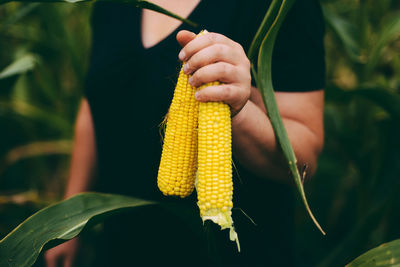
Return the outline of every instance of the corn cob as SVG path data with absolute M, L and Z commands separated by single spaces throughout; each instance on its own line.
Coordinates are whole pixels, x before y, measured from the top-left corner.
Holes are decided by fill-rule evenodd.
M 199 104 L 198 135 L 198 173 L 196 183 L 196 187 L 198 199 L 198 204 L 203 222 L 207 220 L 211 220 L 215 223 L 221 226 L 221 229 L 230 228 L 230 239 L 237 242 L 238 250 L 240 250 L 237 234 L 234 229 L 231 215 L 233 191 L 231 152 L 231 124 L 230 109 L 228 105 L 222 102 L 202 102 Z M 200 86 L 199 90 L 205 87 L 220 84 L 218 81 Z
M 171 105 L 168 113 L 163 148 L 158 175 L 157 183 L 160 190 L 164 195 L 171 195 L 185 197 L 191 194 L 194 188 L 194 183 L 197 164 L 197 135 L 198 113 L 198 101 L 194 99 L 195 88 L 188 83 L 188 75 L 184 74 L 181 68 Z
M 188 84 L 188 77 L 181 69 L 168 115 L 163 149 L 158 176 L 158 186 L 164 195 L 175 195 L 183 197 L 189 196 L 195 185 L 196 187 L 200 212 L 203 221 L 210 220 L 221 226 L 221 229 L 230 229 L 230 239 L 236 242 L 240 252 L 240 247 L 237 234 L 234 229 L 231 215 L 233 190 L 231 152 L 231 126 L 230 109 L 228 105 L 221 102 L 212 102 L 200 103 L 195 100 L 194 95 L 196 89 Z M 199 89 L 212 85 L 220 85 L 219 81 L 203 85 Z M 198 34 L 198 36 L 208 33 L 203 31 Z M 198 165 L 197 175 L 194 174 Z M 198 123 L 198 136 L 196 129 Z

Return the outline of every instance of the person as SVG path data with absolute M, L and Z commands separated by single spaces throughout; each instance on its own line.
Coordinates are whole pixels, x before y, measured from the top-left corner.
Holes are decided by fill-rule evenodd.
M 260 94 L 251 78 L 250 65 L 246 52 L 269 6 L 271 1 L 213 0 L 154 0 L 155 4 L 198 23 L 201 27 L 195 28 L 159 13 L 118 3 L 96 3 L 92 15 L 93 39 L 89 71 L 87 75 L 85 94 L 77 116 L 70 174 L 65 197 L 89 190 L 122 194 L 161 201 L 171 201 L 157 189 L 156 180 L 162 146 L 158 127 L 169 108 L 175 83 L 182 61 L 186 73 L 191 75 L 190 83 L 195 86 L 217 80 L 224 84 L 203 89 L 195 96 L 198 101 L 222 101 L 230 105 L 232 116 L 232 146 L 235 165 L 233 218 L 242 249 L 239 254 L 225 232 L 212 225 L 201 235 L 199 214 L 194 228 L 175 214 L 157 207 L 142 209 L 114 216 L 104 223 L 105 234 L 100 241 L 95 266 L 157 266 L 161 264 L 170 266 L 292 266 L 294 253 L 293 184 L 288 168 L 276 139 Z M 323 147 L 324 65 L 323 35 L 324 29 L 321 11 L 318 2 L 313 0 L 298 0 L 290 11 L 279 33 L 274 51 L 272 68 L 276 99 L 286 128 L 297 157 L 299 169 L 306 165 L 309 177 L 315 172 L 318 155 Z M 74 239 L 50 250 L 45 255 L 47 266 L 74 266 L 78 241 Z M 194 195 L 183 201 L 194 213 L 198 213 Z M 208 34 L 195 38 L 200 29 L 208 29 Z M 217 253 L 210 257 L 210 243 Z M 253 224 L 243 212 L 254 220 Z

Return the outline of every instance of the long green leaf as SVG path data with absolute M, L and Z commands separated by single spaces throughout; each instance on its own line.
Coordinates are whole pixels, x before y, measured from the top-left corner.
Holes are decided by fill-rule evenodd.
M 400 35 L 400 13 L 396 12 L 384 25 L 380 32 L 376 42 L 371 50 L 366 66 L 366 75 L 370 75 L 375 66 L 378 64 L 382 50 L 388 43 L 397 37 L 397 39 Z
M 351 95 L 355 95 L 360 96 L 369 100 L 377 105 L 381 106 L 383 108 L 396 120 L 400 120 L 400 95 L 397 93 L 391 92 L 382 88 L 368 87 L 361 87 L 358 89 L 347 92 Z
M 380 246 L 370 250 L 357 258 L 345 267 L 364 267 L 383 266 L 381 267 L 388 266 L 400 266 L 400 238 L 391 242 L 383 244 Z
M 361 54 L 361 50 L 359 45 L 357 39 L 358 34 L 357 29 L 353 24 L 331 11 L 331 9 L 326 5 L 322 5 L 323 12 L 325 21 L 330 28 L 342 43 L 344 47 L 351 59 L 357 62 L 360 61 Z
M 14 24 L 22 19 L 36 9 L 40 4 L 41 3 L 29 3 L 25 5 L 23 5 L 15 12 L 9 17 L 2 22 L 2 24 L 0 24 L 0 32 L 6 29 L 10 26 Z
M 34 142 L 24 145 L 16 147 L 7 152 L 7 153 L 4 157 L 0 159 L 0 177 L 8 167 L 23 159 L 40 156 L 57 155 L 70 155 L 72 148 L 72 140 L 55 140 L 53 141 L 46 141 Z
M 339 87 L 332 85 L 326 88 L 326 99 L 332 101 L 340 102 L 349 101 L 354 97 L 361 97 L 366 99 L 379 106 L 385 110 L 391 116 L 396 120 L 400 120 L 400 96 L 398 93 L 392 92 L 381 87 L 363 86 L 358 87 L 351 90 L 345 90 Z
M 123 196 L 97 193 L 82 193 L 71 198 L 60 202 L 41 210 L 30 217 L 22 223 L 4 238 L 0 242 L 0 266 L 31 266 L 36 260 L 40 252 L 46 244 L 58 244 L 64 242 L 77 236 L 89 221 L 98 219 L 112 212 L 123 209 L 152 205 L 157 204 L 155 202 Z
M 28 2 L 35 3 L 42 2 L 46 3 L 65 2 L 69 3 L 92 2 L 116 2 L 132 4 L 139 8 L 143 8 L 155 11 L 166 15 L 177 19 L 190 25 L 197 28 L 197 24 L 189 20 L 175 14 L 163 8 L 148 1 L 140 0 L 0 0 L 0 5 L 3 4 L 10 2 Z
M 379 223 L 381 223 L 383 214 L 386 212 L 385 207 L 388 207 L 388 204 L 396 197 L 398 190 L 394 187 L 392 191 L 388 192 L 384 199 L 382 199 L 374 203 L 374 205 L 370 206 L 368 212 L 363 215 L 353 227 L 349 232 L 344 239 L 339 242 L 335 247 L 331 249 L 325 257 L 316 267 L 343 266 L 346 262 L 350 260 L 350 254 L 353 253 L 358 244 L 367 242 L 368 235 L 364 234 L 371 232 L 378 227 Z
M 262 42 L 268 31 L 271 27 L 279 11 L 281 3 L 281 1 L 275 1 L 277 0 L 273 1 L 268 9 L 266 14 L 253 39 L 251 44 L 247 55 L 250 60 L 255 60 L 255 56 L 256 56 L 258 52 Z
M 320 231 L 325 234 L 313 215 L 309 207 L 305 194 L 301 178 L 297 166 L 297 161 L 279 112 L 275 97 L 272 81 L 272 57 L 275 40 L 281 25 L 286 15 L 296 0 L 283 0 L 278 13 L 271 27 L 264 38 L 259 52 L 257 73 L 255 74 L 257 86 L 261 92 L 270 120 L 276 136 L 284 155 L 287 160 L 289 167 L 302 200 L 311 218 Z M 253 72 L 257 72 L 255 71 L 253 65 Z
M 53 140 L 49 141 L 38 141 L 16 147 L 9 151 L 4 158 L 6 164 L 9 165 L 13 164 L 18 161 L 27 158 L 39 156 L 50 155 L 69 155 L 72 149 L 73 142 L 70 140 Z
M 25 54 L 25 55 L 19 58 L 12 63 L 3 70 L 0 73 L 0 79 L 3 79 L 11 76 L 20 74 L 25 73 L 33 69 L 38 61 L 36 56 L 32 54 Z
M 0 101 L 0 116 L 4 115 L 8 115 L 7 113 L 11 112 L 27 118 L 33 119 L 44 123 L 48 126 L 61 132 L 66 133 L 71 133 L 73 128 L 72 124 L 62 117 L 56 114 L 52 111 L 50 111 L 34 106 L 23 101 L 14 101 L 12 102 Z

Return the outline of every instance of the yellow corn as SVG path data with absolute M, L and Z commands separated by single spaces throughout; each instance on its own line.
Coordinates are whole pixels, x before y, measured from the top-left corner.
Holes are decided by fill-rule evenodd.
M 157 181 L 160 191 L 165 195 L 173 195 L 183 197 L 190 195 L 194 188 L 194 183 L 197 164 L 197 134 L 198 112 L 198 101 L 194 99 L 195 88 L 188 83 L 188 75 L 184 74 L 181 68 L 171 105 L 168 113 L 162 154 L 159 168 Z
M 230 229 L 230 239 L 236 242 L 240 252 L 238 237 L 234 229 L 231 215 L 233 191 L 231 153 L 231 126 L 230 109 L 228 105 L 222 102 L 212 102 L 200 103 L 195 100 L 194 95 L 196 89 L 188 83 L 188 75 L 185 75 L 181 69 L 171 105 L 168 114 L 162 154 L 158 175 L 158 188 L 166 195 L 173 195 L 184 197 L 190 195 L 196 185 L 200 214 L 203 221 L 210 220 L 221 226 L 221 229 Z M 219 81 L 203 85 L 199 89 L 213 85 L 220 85 Z M 208 32 L 202 31 L 198 36 Z M 196 129 L 198 125 L 198 134 Z M 198 169 L 196 174 L 197 164 Z
M 236 241 L 240 251 L 237 235 L 233 227 L 233 223 L 231 215 L 233 191 L 231 152 L 231 124 L 230 109 L 228 105 L 222 102 L 202 102 L 199 104 L 198 135 L 198 175 L 196 183 L 196 187 L 198 198 L 198 204 L 203 221 L 207 220 L 211 220 L 221 226 L 221 229 L 229 228 L 231 241 Z M 221 84 L 218 82 L 206 84 L 199 88 L 200 90 L 204 87 Z

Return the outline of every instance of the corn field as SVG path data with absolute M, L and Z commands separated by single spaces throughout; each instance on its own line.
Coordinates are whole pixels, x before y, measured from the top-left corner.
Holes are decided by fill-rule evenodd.
M 300 201 L 296 201 L 296 266 L 343 266 L 361 254 L 381 244 L 400 238 L 400 31 L 400 2 L 396 0 L 323 0 L 322 3 L 326 27 L 325 43 L 327 72 L 325 94 L 325 146 L 319 160 L 317 173 L 305 186 L 310 206 L 328 235 L 322 236 L 309 219 Z M 8 3 L 0 6 L 0 239 L 36 211 L 62 198 L 67 177 L 75 117 L 83 92 L 90 48 L 90 15 L 92 6 L 89 2 L 74 5 L 61 3 Z

